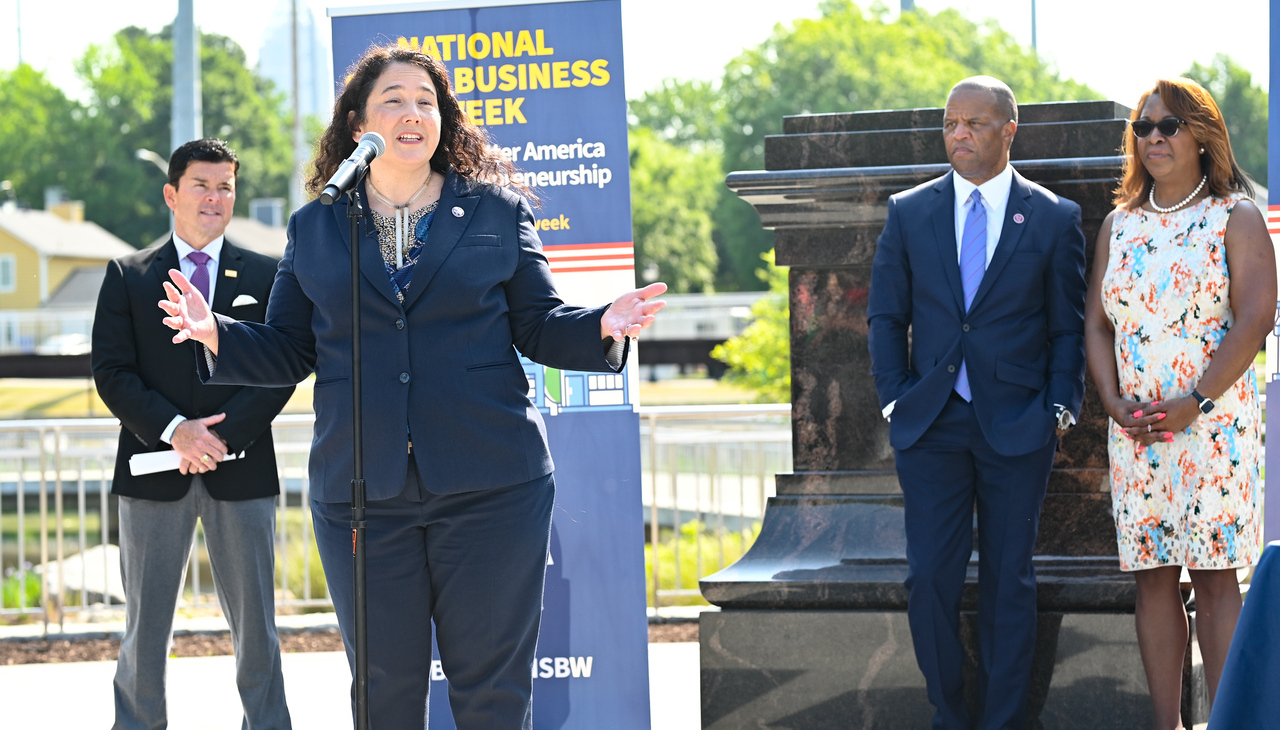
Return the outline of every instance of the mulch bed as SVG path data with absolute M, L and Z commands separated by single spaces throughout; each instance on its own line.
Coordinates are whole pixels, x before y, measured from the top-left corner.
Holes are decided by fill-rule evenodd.
M 118 657 L 120 643 L 118 639 L 53 640 L 0 640 L 0 665 L 101 661 L 113 661 Z M 281 650 L 286 653 L 303 652 L 342 651 L 343 645 L 340 633 L 335 629 L 280 631 Z M 175 635 L 171 657 L 194 657 L 228 655 L 233 653 L 229 633 Z M 649 624 L 649 642 L 698 642 L 698 625 L 695 621 Z

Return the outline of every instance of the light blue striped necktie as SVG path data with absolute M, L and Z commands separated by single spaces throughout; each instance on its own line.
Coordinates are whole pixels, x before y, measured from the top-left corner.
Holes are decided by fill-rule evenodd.
M 987 242 L 986 213 L 979 190 L 975 189 L 969 198 L 970 204 L 962 236 L 960 252 L 960 269 L 966 314 L 982 281 L 985 270 Z M 973 400 L 968 378 L 966 364 L 962 360 L 954 389 L 967 401 Z

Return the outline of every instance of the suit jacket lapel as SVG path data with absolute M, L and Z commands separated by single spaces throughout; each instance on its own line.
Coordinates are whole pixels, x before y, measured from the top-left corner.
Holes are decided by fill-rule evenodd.
M 1014 170 L 1000 238 L 970 308 L 973 309 L 980 305 L 985 295 L 991 290 L 1003 269 L 1016 249 L 1031 218 L 1031 189 L 1020 175 Z M 1020 222 L 1015 222 L 1015 216 L 1020 216 Z
M 381 294 L 396 306 L 401 306 L 385 268 L 370 215 L 366 215 L 362 220 L 359 228 L 361 239 L 359 244 L 360 270 L 365 279 Z M 350 223 L 347 215 L 348 199 L 345 197 L 330 206 L 347 254 L 347 261 L 350 261 Z M 361 183 L 361 193 L 367 211 L 367 198 L 364 194 L 364 185 Z
M 456 246 L 471 220 L 479 201 L 479 196 L 474 193 L 463 179 L 453 171 L 446 176 L 436 212 L 431 225 L 425 245 L 414 268 L 410 284 L 405 293 L 404 309 L 408 310 L 421 296 L 445 260 Z M 454 211 L 460 211 L 462 215 L 457 215 Z
M 159 247 L 150 267 L 150 275 L 156 278 L 156 287 L 162 287 L 163 282 L 170 281 L 168 271 L 174 269 L 180 270 L 180 265 L 172 235 L 169 240 Z
M 955 191 L 951 173 L 940 178 L 934 185 L 938 201 L 933 207 L 932 218 L 938 252 L 946 281 L 952 292 L 959 311 L 964 313 L 964 298 L 958 259 L 958 253 L 955 230 Z
M 229 314 L 238 288 L 239 276 L 243 270 L 241 253 L 237 248 L 224 238 L 219 264 L 212 308 L 215 313 Z M 235 272 L 236 276 L 228 277 L 226 273 L 228 269 Z

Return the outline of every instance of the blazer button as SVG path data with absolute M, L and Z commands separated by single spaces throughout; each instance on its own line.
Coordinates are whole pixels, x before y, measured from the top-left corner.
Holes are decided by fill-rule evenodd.
M 406 372 L 402 372 L 399 377 L 401 383 L 408 383 L 410 379 L 410 375 Z
M 403 319 L 397 319 L 395 323 L 396 328 L 399 329 L 403 329 L 405 325 Z
M 957 369 L 955 365 L 948 365 L 947 368 L 947 372 L 950 373 L 955 373 Z M 403 375 L 402 378 L 404 377 Z
M 962 323 L 962 331 L 966 332 L 970 331 L 970 326 L 968 323 L 964 323 L 963 325 Z

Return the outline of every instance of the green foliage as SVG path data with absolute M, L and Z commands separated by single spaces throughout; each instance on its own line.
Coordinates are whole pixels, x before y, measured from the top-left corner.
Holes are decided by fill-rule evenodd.
M 309 527 L 311 517 L 296 507 L 280 511 L 277 529 L 283 535 L 284 553 L 279 557 L 276 577 L 286 599 L 301 600 L 325 597 L 327 585 L 314 534 L 308 533 L 309 539 L 303 541 L 304 523 Z
M 1055 71 L 993 23 L 975 24 L 951 9 L 933 15 L 920 9 L 889 22 L 887 9 L 878 4 L 866 12 L 849 0 L 828 0 L 821 5 L 821 17 L 776 26 L 771 37 L 757 47 L 747 49 L 728 64 L 720 84 L 670 82 L 630 103 L 634 123 L 651 127 L 664 139 L 681 144 L 700 144 L 724 151 L 720 179 L 730 171 L 761 169 L 764 165 L 764 136 L 781 133 L 783 117 L 796 114 L 940 106 L 954 82 L 971 75 L 988 74 L 1007 81 L 1021 102 L 1098 98 L 1098 94 L 1076 82 L 1060 79 Z M 723 290 L 759 289 L 754 274 L 760 255 L 773 247 L 771 232 L 762 230 L 752 208 L 722 187 L 712 217 L 720 261 L 716 287 Z
M 43 189 L 51 185 L 63 186 L 71 198 L 85 201 L 85 216 L 132 245 L 143 247 L 168 231 L 169 214 L 161 193 L 167 177 L 152 165 L 134 157 L 137 149 L 149 149 L 167 158 L 170 148 L 172 54 L 171 28 L 154 35 L 134 26 L 117 32 L 110 44 L 90 47 L 76 63 L 77 72 L 88 88 L 89 100 L 84 104 L 69 100 L 40 74 L 23 65 L 11 72 L 0 72 L 0 179 L 12 180 L 20 200 L 33 208 L 43 207 Z M 229 38 L 203 33 L 201 41 L 203 133 L 226 139 L 241 159 L 236 214 L 247 215 L 250 199 L 257 197 L 286 197 L 292 161 L 289 124 L 282 97 L 268 81 L 248 69 L 244 52 Z
M 645 93 L 642 97 L 629 103 L 630 123 L 633 127 L 648 128 L 665 141 L 693 148 L 704 147 L 722 149 L 719 136 L 727 121 L 723 95 L 719 94 L 718 84 L 700 80 L 686 81 L 666 79 L 659 88 Z
M 1223 54 L 1217 54 L 1209 66 L 1196 63 L 1184 74 L 1205 88 L 1212 94 L 1222 113 L 1229 133 L 1236 161 L 1247 174 L 1262 185 L 1267 186 L 1268 116 L 1269 95 L 1266 89 L 1254 84 L 1250 73 Z
M 785 403 L 791 401 L 791 387 L 788 285 L 787 268 L 775 266 L 774 251 L 760 255 L 768 267 L 756 273 L 768 284 L 770 294 L 754 302 L 752 308 L 753 322 L 740 334 L 715 347 L 711 355 L 730 366 L 723 379 L 730 383 L 756 391 L 758 403 Z
M 237 181 L 236 215 L 247 216 L 251 199 L 269 197 L 288 198 L 288 186 L 293 164 L 291 124 L 284 93 L 275 89 L 274 84 L 249 68 L 244 51 L 232 39 L 215 35 L 202 35 L 202 99 L 205 135 L 226 139 L 241 161 L 241 171 Z
M 0 584 L 0 607 L 8 609 L 16 609 L 20 605 L 26 608 L 39 607 L 41 600 L 41 583 L 40 576 L 32 572 L 19 573 L 9 568 Z
M 65 184 L 70 167 L 65 158 L 73 141 L 75 117 L 82 111 L 41 73 L 24 64 L 10 71 L 0 71 L 0 179 L 11 180 L 19 201 L 29 207 L 39 208 L 43 206 L 44 187 Z
M 659 588 L 663 590 L 678 588 L 697 589 L 699 579 L 725 568 L 740 558 L 754 542 L 760 533 L 761 524 L 756 521 L 741 533 L 727 531 L 722 537 L 698 520 L 692 520 L 681 525 L 677 536 L 668 528 L 661 528 L 657 552 L 658 562 Z M 650 604 L 653 599 L 653 586 L 654 550 L 651 542 L 645 542 L 646 591 Z M 701 595 L 667 596 L 661 599 L 662 605 L 709 605 Z M 678 562 L 680 582 L 677 586 L 675 568 Z M 701 570 L 699 564 L 699 553 L 701 557 Z
M 719 171 L 719 156 L 712 151 L 695 151 L 663 141 L 652 130 L 643 127 L 633 130 L 630 136 L 630 157 L 633 222 L 637 268 L 647 281 L 664 280 L 673 293 L 712 292 L 717 260 L 712 235 L 712 222 L 709 212 L 715 204 Z

